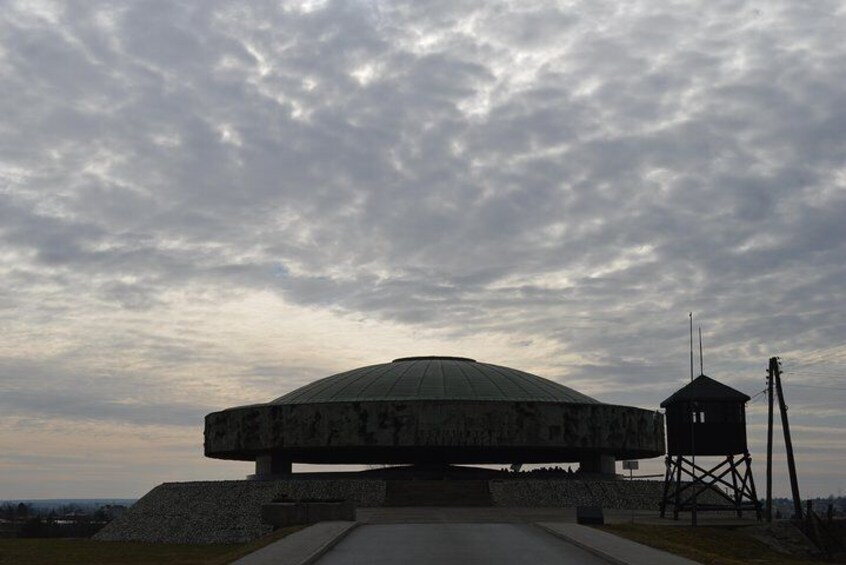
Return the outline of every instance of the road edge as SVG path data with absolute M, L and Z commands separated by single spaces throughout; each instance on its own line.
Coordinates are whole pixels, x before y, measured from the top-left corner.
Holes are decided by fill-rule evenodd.
M 358 521 L 353 522 L 347 527 L 340 531 L 332 538 L 328 540 L 314 551 L 314 552 L 299 563 L 299 565 L 312 565 L 339 543 L 351 532 L 362 524 Z
M 563 533 L 537 522 L 533 522 L 532 525 L 537 528 L 560 539 L 565 541 L 606 561 L 615 565 L 632 565 L 631 563 L 621 560 L 614 556 L 599 549 L 592 545 L 586 544 Z

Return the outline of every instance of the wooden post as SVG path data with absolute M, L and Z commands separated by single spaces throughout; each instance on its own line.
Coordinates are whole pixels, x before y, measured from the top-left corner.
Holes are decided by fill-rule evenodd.
M 672 475 L 671 458 L 669 455 L 665 457 L 665 476 L 662 501 L 660 508 L 660 517 L 664 519 L 667 505 L 670 485 L 670 481 L 672 480 Z
M 678 459 L 676 481 L 676 485 L 674 505 L 674 520 L 678 520 L 679 512 L 679 507 L 681 484 L 682 465 L 684 461 L 684 455 L 679 455 Z
M 751 456 L 747 450 L 744 456 L 746 463 L 746 474 L 744 478 L 744 483 L 748 477 L 749 497 L 753 503 L 756 514 L 756 519 L 760 521 L 762 517 L 761 512 L 761 508 L 754 482 L 754 476 L 751 469 Z
M 731 469 L 732 484 L 734 493 L 736 514 L 738 518 L 742 517 L 742 511 L 741 507 L 742 501 L 743 489 L 739 490 L 737 486 L 739 474 L 734 460 L 734 456 L 730 455 L 729 457 Z
M 778 362 L 777 358 L 773 357 L 769 361 L 767 381 L 768 413 L 767 444 L 766 483 L 766 520 L 771 523 L 773 516 L 772 509 L 772 462 L 773 440 L 773 410 L 774 406 L 773 389 L 773 385 L 774 367 Z
M 787 413 L 787 408 L 784 397 L 780 376 L 780 367 L 777 357 L 773 369 L 776 389 L 778 397 L 782 423 L 784 433 L 791 487 L 794 505 L 795 519 L 801 520 L 803 516 L 803 512 L 799 493 L 797 476 L 793 449 Z

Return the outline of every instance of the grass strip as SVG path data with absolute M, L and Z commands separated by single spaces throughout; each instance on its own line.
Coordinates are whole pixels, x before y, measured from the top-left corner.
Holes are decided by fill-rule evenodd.
M 778 552 L 746 533 L 743 527 L 716 527 L 710 526 L 690 527 L 637 524 L 615 524 L 602 526 L 601 529 L 633 541 L 708 565 L 742 565 L 752 563 L 764 563 L 776 565 L 790 565 L 820 563 L 824 562 L 807 559 Z
M 96 541 L 88 539 L 0 539 L 0 565 L 78 565 L 82 563 L 93 565 L 139 565 L 152 563 L 166 565 L 223 565 L 234 561 L 305 527 L 300 525 L 284 528 L 251 542 L 235 544 L 180 544 Z

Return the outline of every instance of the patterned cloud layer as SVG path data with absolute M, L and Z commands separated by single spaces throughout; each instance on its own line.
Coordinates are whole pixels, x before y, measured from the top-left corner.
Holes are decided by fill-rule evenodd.
M 782 355 L 803 480 L 812 494 L 835 493 L 846 453 L 837 433 L 844 423 L 846 232 L 846 45 L 841 38 L 846 15 L 840 2 L 486 2 L 236 2 L 0 0 L 0 324 L 0 497 L 140 494 L 160 480 L 240 476 L 248 470 L 201 459 L 202 414 L 228 405 L 266 401 L 333 372 L 413 354 L 456 354 L 536 372 L 608 402 L 655 407 L 688 378 L 687 312 L 703 323 L 706 373 L 752 395 L 761 391 L 768 356 Z M 750 440 L 761 463 L 764 420 L 760 395 L 750 406 Z M 103 441 L 83 440 L 105 426 Z

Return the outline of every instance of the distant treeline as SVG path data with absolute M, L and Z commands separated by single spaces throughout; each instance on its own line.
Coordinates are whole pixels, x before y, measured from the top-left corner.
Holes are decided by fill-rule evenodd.
M 35 504 L 24 502 L 5 502 L 0 505 L 0 538 L 89 537 L 127 509 L 127 505 L 115 504 L 106 504 L 102 505 L 71 503 L 59 503 L 55 505 Z
M 22 503 L 34 511 L 40 512 L 54 510 L 58 512 L 61 508 L 73 506 L 85 511 L 95 510 L 100 507 L 114 505 L 121 505 L 129 507 L 137 501 L 137 499 L 110 499 L 93 498 L 89 499 L 37 499 L 31 500 L 27 499 L 5 500 L 0 500 L 0 508 L 10 504 L 16 506 Z
M 802 500 L 803 511 L 806 507 L 807 501 L 810 500 L 815 513 L 821 516 L 826 516 L 829 507 L 831 505 L 834 517 L 842 518 L 846 517 L 846 497 L 830 495 L 831 496 L 806 499 Z M 793 503 L 792 499 L 783 497 L 773 498 L 773 508 L 780 517 L 790 517 L 793 513 Z M 762 499 L 762 504 L 766 503 Z

